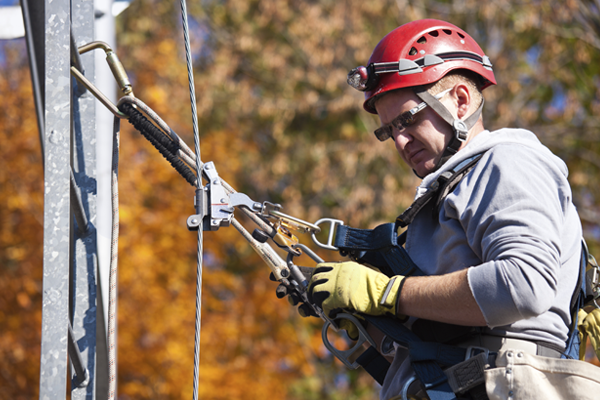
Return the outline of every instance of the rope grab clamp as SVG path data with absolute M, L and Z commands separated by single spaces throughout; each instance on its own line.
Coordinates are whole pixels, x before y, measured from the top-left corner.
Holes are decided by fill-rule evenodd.
M 256 229 L 252 236 L 256 240 L 264 244 L 270 237 L 277 246 L 294 255 L 301 255 L 300 251 L 293 248 L 300 242 L 292 231 L 315 234 L 322 230 L 319 226 L 281 212 L 282 205 L 266 202 L 261 203 L 253 200 L 246 194 L 237 192 L 231 193 L 225 188 L 216 168 L 213 162 L 208 162 L 203 165 L 202 172 L 207 181 L 206 187 L 197 189 L 195 200 L 196 214 L 188 217 L 187 222 L 188 229 L 193 231 L 198 230 L 202 226 L 202 231 L 215 231 L 222 227 L 230 227 L 235 207 L 242 207 L 253 213 L 272 227 L 269 233 Z

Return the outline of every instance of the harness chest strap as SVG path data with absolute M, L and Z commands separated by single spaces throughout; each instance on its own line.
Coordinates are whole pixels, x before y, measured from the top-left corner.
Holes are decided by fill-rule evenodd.
M 483 154 L 479 154 L 466 159 L 450 170 L 443 173 L 431 184 L 429 189 L 424 195 L 420 197 L 397 218 L 395 223 L 382 224 L 374 229 L 358 229 L 343 225 L 338 226 L 335 234 L 334 245 L 343 252 L 347 254 L 356 261 L 374 266 L 388 276 L 400 275 L 407 276 L 421 276 L 425 275 L 411 259 L 402 246 L 406 238 L 406 230 L 402 235 L 397 236 L 398 228 L 405 227 L 411 223 L 419 212 L 435 198 L 437 209 L 443 200 L 458 184 L 461 180 L 475 165 L 479 161 Z

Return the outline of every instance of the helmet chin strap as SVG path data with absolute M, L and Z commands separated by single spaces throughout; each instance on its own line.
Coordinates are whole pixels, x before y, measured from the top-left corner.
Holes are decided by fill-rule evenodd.
M 451 157 L 457 153 L 463 142 L 467 140 L 468 133 L 480 117 L 484 103 L 483 98 L 480 105 L 476 111 L 463 121 L 459 119 L 455 119 L 448 109 L 437 99 L 432 95 L 423 87 L 416 87 L 414 90 L 415 94 L 430 107 L 452 127 L 453 135 L 450 139 L 440 159 L 432 172 L 438 169 Z

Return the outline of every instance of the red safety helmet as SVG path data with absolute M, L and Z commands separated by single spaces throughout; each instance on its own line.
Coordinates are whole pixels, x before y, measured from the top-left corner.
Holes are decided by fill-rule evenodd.
M 369 60 L 368 67 L 361 66 L 354 69 L 348 74 L 348 83 L 355 88 L 365 92 L 365 100 L 363 107 L 369 112 L 377 114 L 371 102 L 374 97 L 393 90 L 424 85 L 438 81 L 452 70 L 463 69 L 474 72 L 482 78 L 481 89 L 496 84 L 491 63 L 478 44 L 463 30 L 447 22 L 431 19 L 423 19 L 402 25 L 388 34 L 378 43 Z

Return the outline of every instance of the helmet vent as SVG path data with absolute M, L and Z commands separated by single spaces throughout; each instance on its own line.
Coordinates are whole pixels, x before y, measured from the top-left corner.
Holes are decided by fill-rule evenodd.
M 466 37 L 464 35 L 459 32 L 456 33 L 458 34 L 460 38 L 464 39 Z
M 412 56 L 416 55 L 418 52 L 416 48 L 414 47 L 412 47 L 409 52 L 409 55 Z
M 434 37 L 438 37 L 439 36 L 439 32 L 436 30 L 429 32 L 428 34 Z
M 421 37 L 416 41 L 418 42 L 416 43 L 423 44 L 427 43 L 427 39 L 423 36 Z
M 443 32 L 448 35 L 451 35 L 452 33 L 452 31 L 447 29 L 443 29 Z

